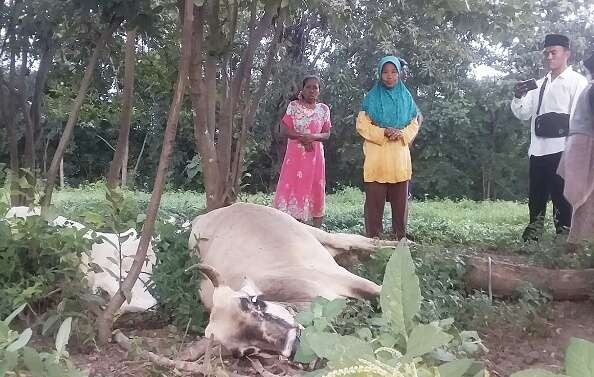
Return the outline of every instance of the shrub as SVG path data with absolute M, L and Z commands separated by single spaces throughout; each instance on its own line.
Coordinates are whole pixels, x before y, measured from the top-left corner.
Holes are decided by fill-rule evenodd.
M 159 236 L 154 245 L 157 261 L 153 269 L 152 282 L 148 288 L 151 293 L 158 301 L 162 312 L 169 317 L 180 328 L 189 330 L 194 333 L 201 333 L 204 329 L 206 318 L 205 312 L 199 297 L 199 287 L 201 276 L 198 270 L 184 271 L 196 263 L 196 258 L 192 257 L 188 251 L 189 230 L 179 231 L 183 227 L 174 223 L 161 223 L 157 230 Z
M 6 220 L 2 214 L 0 220 L 0 316 L 7 316 L 13 308 L 27 302 L 34 304 L 45 305 L 47 301 L 55 303 L 65 302 L 71 299 L 76 300 L 83 294 L 87 292 L 86 280 L 79 268 L 81 261 L 81 255 L 91 249 L 92 240 L 85 237 L 86 230 L 79 230 L 72 228 L 50 226 L 46 220 L 39 216 L 31 216 L 24 219 L 16 219 Z
M 11 376 L 15 372 L 17 376 L 22 375 L 37 377 L 87 377 L 89 372 L 78 370 L 71 362 L 66 348 L 71 330 L 72 318 L 67 318 L 61 325 L 56 336 L 55 349 L 50 353 L 45 352 L 41 353 L 35 349 L 27 346 L 32 335 L 32 331 L 29 327 L 20 333 L 9 328 L 9 326 L 14 318 L 26 307 L 25 303 L 13 312 L 4 320 L 0 322 L 0 375 L 3 376 L 7 373 Z M 22 374 L 25 370 L 29 373 Z

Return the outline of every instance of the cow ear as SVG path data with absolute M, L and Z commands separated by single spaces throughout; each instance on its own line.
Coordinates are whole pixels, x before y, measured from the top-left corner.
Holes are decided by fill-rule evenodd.
M 251 297 L 255 296 L 255 297 L 263 295 L 262 294 L 262 293 L 251 279 L 245 277 L 239 292 Z

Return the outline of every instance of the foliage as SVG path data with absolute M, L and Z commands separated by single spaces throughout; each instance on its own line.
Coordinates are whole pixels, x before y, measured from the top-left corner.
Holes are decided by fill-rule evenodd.
M 162 312 L 176 324 L 178 328 L 185 329 L 193 333 L 201 333 L 206 325 L 207 317 L 199 297 L 199 287 L 202 276 L 195 270 L 184 272 L 198 261 L 188 251 L 188 241 L 190 233 L 188 229 L 174 222 L 166 222 L 159 224 L 157 231 L 159 235 L 157 242 L 153 245 L 157 260 L 152 272 L 151 283 L 148 287 L 149 291 L 158 301 Z
M 87 292 L 86 281 L 79 268 L 82 254 L 91 249 L 92 240 L 84 236 L 88 230 L 78 230 L 74 228 L 50 226 L 45 218 L 38 216 L 30 216 L 23 219 L 18 218 L 7 220 L 0 216 L 0 315 L 5 316 L 16 306 L 26 302 L 35 303 L 44 306 L 49 302 L 55 303 L 76 301 Z
M 418 321 L 421 298 L 419 280 L 415 273 L 413 260 L 407 247 L 402 245 L 394 249 L 387 264 L 380 297 L 381 312 L 371 316 L 364 321 L 350 334 L 340 334 L 335 326 L 345 305 L 344 299 L 331 301 L 319 299 L 313 303 L 310 309 L 300 313 L 297 318 L 300 323 L 305 326 L 301 339 L 300 347 L 295 357 L 295 361 L 308 362 L 318 356 L 328 361 L 326 369 L 312 373 L 317 376 L 352 375 L 365 371 L 374 375 L 429 376 L 473 376 L 481 373 L 480 366 L 467 359 L 455 360 L 459 357 L 465 357 L 477 351 L 481 341 L 475 332 L 458 332 L 451 326 L 454 320 L 446 319 L 424 324 Z
M 70 335 L 72 318 L 66 318 L 62 323 L 58 331 L 55 342 L 55 348 L 51 353 L 39 352 L 35 349 L 27 346 L 33 333 L 32 329 L 28 328 L 19 333 L 8 328 L 14 318 L 25 308 L 26 304 L 23 304 L 9 315 L 6 319 L 0 322 L 0 376 L 11 375 L 15 372 L 17 376 L 24 373 L 33 377 L 83 377 L 88 376 L 88 372 L 76 369 L 70 359 L 66 348 Z

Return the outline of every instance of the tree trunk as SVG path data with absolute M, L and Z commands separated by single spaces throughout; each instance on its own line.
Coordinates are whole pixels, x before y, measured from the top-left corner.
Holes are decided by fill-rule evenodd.
M 59 184 L 61 189 L 63 189 L 65 185 L 64 170 L 64 160 L 63 157 L 60 161 L 59 172 Z
M 220 179 L 218 162 L 218 158 L 215 146 L 214 131 L 214 124 L 210 127 L 208 123 L 207 106 L 206 99 L 207 95 L 206 86 L 203 79 L 203 63 L 204 31 L 205 11 L 204 7 L 196 7 L 194 11 L 195 15 L 193 25 L 193 38 L 194 42 L 192 46 L 190 77 L 191 97 L 194 128 L 194 139 L 196 151 L 200 152 L 206 195 L 207 210 L 209 211 L 220 207 L 222 205 L 218 201 L 217 191 L 221 184 Z
M 96 44 L 92 55 L 87 66 L 76 98 L 73 103 L 69 117 L 51 162 L 47 177 L 45 192 L 41 202 L 42 212 L 45 212 L 49 207 L 51 203 L 52 195 L 58 173 L 60 163 L 72 136 L 73 130 L 78 118 L 79 113 L 84 101 L 100 56 L 113 33 L 121 23 L 122 19 L 118 18 L 109 25 L 101 35 Z
M 53 38 L 53 31 L 41 37 L 41 55 L 37 72 L 34 89 L 31 102 L 30 111 L 30 117 L 32 124 L 34 135 L 34 148 L 36 151 L 40 148 L 42 133 L 41 114 L 42 104 L 49 73 L 53 60 L 55 52 L 55 44 Z
M 139 167 L 147 142 L 149 135 L 148 131 L 145 135 L 138 157 L 133 169 L 130 174 L 131 180 L 129 183 L 131 188 L 134 185 L 137 174 Z
M 268 81 L 272 72 L 272 68 L 281 38 L 288 10 L 286 7 L 281 9 L 276 20 L 276 25 L 272 41 L 270 43 L 266 62 L 262 70 L 257 91 L 243 113 L 241 133 L 239 138 L 236 142 L 235 149 L 236 153 L 231 168 L 231 185 L 228 186 L 228 190 L 234 190 L 227 192 L 226 196 L 232 198 L 236 198 L 240 189 L 241 180 L 243 173 L 243 163 L 245 152 L 245 145 L 247 141 L 247 136 L 252 126 L 259 103 L 264 96 Z
M 122 161 L 121 172 L 121 187 L 126 187 L 127 185 L 128 170 L 129 152 L 129 142 L 127 142 Z
M 243 151 L 247 135 L 263 90 L 257 90 L 257 94 L 249 94 L 247 87 L 250 82 L 255 54 L 260 47 L 262 40 L 270 30 L 275 18 L 280 29 L 285 18 L 279 12 L 286 12 L 286 6 L 281 6 L 281 1 L 265 2 L 262 16 L 258 20 L 258 1 L 252 1 L 249 6 L 250 18 L 248 28 L 247 45 L 241 53 L 238 66 L 228 85 L 224 83 L 222 91 L 223 100 L 217 101 L 217 77 L 219 70 L 217 65 L 222 60 L 220 56 L 224 52 L 225 44 L 221 43 L 222 35 L 218 26 L 220 22 L 217 10 L 211 2 L 200 8 L 194 24 L 194 39 L 195 43 L 192 54 L 191 80 L 195 135 L 195 142 L 201 157 L 208 210 L 212 210 L 235 202 L 242 170 Z M 271 66 L 267 63 L 262 72 L 261 84 L 266 85 L 270 74 Z M 279 38 L 275 37 L 269 46 L 269 54 L 276 49 Z M 227 49 L 233 40 L 232 31 L 226 41 Z M 205 37 L 206 24 L 208 24 L 208 37 Z M 241 122 L 237 124 L 237 115 L 241 115 Z
M 122 96 L 122 107 L 120 115 L 120 126 L 117 144 L 113 159 L 111 163 L 107 178 L 107 183 L 108 187 L 113 188 L 117 187 L 121 170 L 123 176 L 128 167 L 124 163 L 127 153 L 132 112 L 134 80 L 134 70 L 136 62 L 135 50 L 136 44 L 136 31 L 130 29 L 127 33 L 127 37 L 125 51 L 125 62 L 124 85 Z
M 183 101 L 185 89 L 187 84 L 191 53 L 193 13 L 193 0 L 184 0 L 184 15 L 181 54 L 177 82 L 174 95 L 168 117 L 167 125 L 165 130 L 163 144 L 151 199 L 146 214 L 146 218 L 135 257 L 131 268 L 116 294 L 112 297 L 105 310 L 97 320 L 98 332 L 98 340 L 101 345 L 108 342 L 111 336 L 114 315 L 128 297 L 141 271 L 146 258 L 147 250 L 151 240 L 162 194 L 164 190 L 166 177 L 169 164 L 174 148 L 179 115 Z
M 574 270 L 563 269 L 555 270 L 532 266 L 492 260 L 490 268 L 488 258 L 480 257 L 470 257 L 467 261 L 467 267 L 465 278 L 468 288 L 486 291 L 491 291 L 494 296 L 507 297 L 517 294 L 518 289 L 530 284 L 536 288 L 549 291 L 555 300 L 585 300 L 594 297 L 594 269 Z

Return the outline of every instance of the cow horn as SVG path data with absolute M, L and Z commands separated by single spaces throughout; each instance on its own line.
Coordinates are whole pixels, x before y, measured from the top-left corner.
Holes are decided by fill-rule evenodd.
M 201 263 L 199 263 L 190 267 L 185 270 L 187 272 L 192 270 L 197 269 L 208 278 L 212 283 L 215 288 L 223 284 L 223 280 L 221 276 L 217 270 L 213 267 L 209 265 Z

